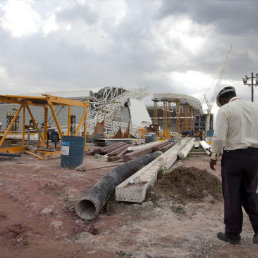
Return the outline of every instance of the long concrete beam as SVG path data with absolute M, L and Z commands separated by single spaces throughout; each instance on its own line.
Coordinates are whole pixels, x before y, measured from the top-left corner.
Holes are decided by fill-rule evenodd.
M 152 146 L 158 145 L 161 143 L 157 141 L 156 142 L 152 142 L 144 144 L 136 145 L 132 146 L 128 148 L 128 151 L 135 151 L 149 147 L 154 147 Z
M 200 141 L 200 144 L 203 150 L 209 155 L 211 154 L 211 148 L 209 144 L 204 141 Z
M 127 161 L 135 159 L 143 155 L 148 154 L 152 152 L 159 151 L 161 148 L 162 147 L 170 143 L 168 142 L 164 142 L 166 143 L 157 142 L 159 143 L 154 145 L 149 145 L 149 146 L 143 149 L 136 150 L 132 152 L 128 153 L 123 156 L 123 161 Z
M 128 162 L 126 161 L 132 160 L 141 156 L 147 154 L 154 152 L 154 148 L 154 147 L 162 146 L 163 146 L 163 143 L 159 143 L 153 146 L 154 145 L 146 147 L 142 149 L 136 150 L 132 152 L 128 153 L 123 156 L 123 161 Z M 157 148 L 156 152 L 158 150 Z
M 134 202 L 143 202 L 146 196 L 146 192 L 149 186 L 153 185 L 157 179 L 157 175 L 160 168 L 164 168 L 169 169 L 174 163 L 177 159 L 177 155 L 179 150 L 191 139 L 186 138 L 181 140 L 181 142 L 175 145 L 149 164 L 141 169 L 129 178 L 116 187 L 115 196 L 117 201 Z
M 126 162 L 130 160 L 132 160 L 146 154 L 152 153 L 152 148 L 154 147 L 148 147 L 143 149 L 142 149 L 132 152 L 128 153 L 123 155 L 123 161 Z
M 184 159 L 185 159 L 193 147 L 194 145 L 194 140 L 193 138 L 188 142 L 187 143 L 178 153 L 179 158 Z

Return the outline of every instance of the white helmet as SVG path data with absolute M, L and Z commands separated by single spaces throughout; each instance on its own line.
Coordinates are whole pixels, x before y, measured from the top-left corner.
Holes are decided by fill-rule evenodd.
M 218 107 L 221 107 L 222 105 L 220 102 L 220 97 L 224 94 L 229 92 L 233 92 L 236 93 L 236 91 L 234 87 L 232 86 L 226 86 L 228 87 L 224 87 L 218 94 L 216 99 L 216 103 Z

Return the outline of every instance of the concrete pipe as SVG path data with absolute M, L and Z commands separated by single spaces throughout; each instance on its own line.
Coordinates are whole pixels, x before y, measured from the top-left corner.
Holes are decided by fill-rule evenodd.
M 163 153 L 158 151 L 153 153 L 148 154 L 127 162 L 120 166 L 115 168 L 94 185 L 89 191 L 85 193 L 81 199 L 79 200 L 75 206 L 75 211 L 79 217 L 85 220 L 91 220 L 95 218 L 99 213 L 102 208 L 107 201 L 110 195 L 115 189 L 116 186 L 132 175 L 137 171 L 155 159 Z

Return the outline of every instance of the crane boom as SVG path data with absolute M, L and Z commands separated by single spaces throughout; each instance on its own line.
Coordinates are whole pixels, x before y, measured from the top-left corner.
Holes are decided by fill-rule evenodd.
M 208 129 L 209 131 L 210 125 L 210 116 L 212 108 L 215 102 L 215 99 L 217 94 L 218 86 L 221 85 L 221 82 L 224 75 L 225 69 L 227 65 L 232 49 L 232 43 L 229 48 L 226 56 L 220 71 L 219 74 L 218 79 L 215 85 L 212 90 L 212 93 L 210 101 L 208 101 L 208 99 L 206 95 L 204 93 L 204 99 L 207 105 L 207 111 L 206 128 L 206 133 Z

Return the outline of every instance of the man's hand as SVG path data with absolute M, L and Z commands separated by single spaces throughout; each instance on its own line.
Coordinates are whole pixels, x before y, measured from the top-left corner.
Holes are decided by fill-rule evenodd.
M 210 162 L 210 168 L 213 170 L 215 170 L 215 167 L 214 167 L 216 164 L 217 160 L 215 160 L 211 159 Z

